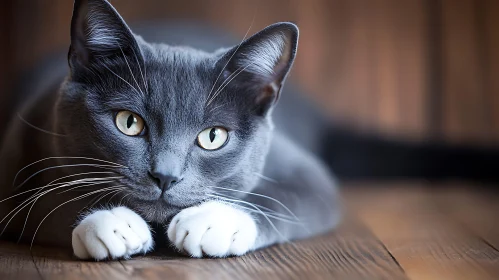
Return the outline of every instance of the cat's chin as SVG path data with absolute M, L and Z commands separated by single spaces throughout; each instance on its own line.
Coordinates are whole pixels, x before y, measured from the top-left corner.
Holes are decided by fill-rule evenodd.
M 165 222 L 171 218 L 184 208 L 170 204 L 163 199 L 153 199 L 151 200 L 138 198 L 134 198 L 129 201 L 130 206 L 138 212 L 142 217 L 148 221 L 153 222 Z

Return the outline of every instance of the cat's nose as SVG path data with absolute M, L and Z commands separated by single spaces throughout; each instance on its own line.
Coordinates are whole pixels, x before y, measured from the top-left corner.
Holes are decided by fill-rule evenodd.
M 179 180 L 178 176 L 173 175 L 168 173 L 160 172 L 150 172 L 151 176 L 158 181 L 159 185 L 159 188 L 164 192 L 174 185 L 174 184 L 178 182 Z

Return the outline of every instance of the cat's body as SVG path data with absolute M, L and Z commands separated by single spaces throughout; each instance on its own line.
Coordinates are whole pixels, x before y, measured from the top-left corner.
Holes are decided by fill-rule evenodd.
M 38 191 L 46 194 L 36 201 L 27 220 L 30 204 L 15 217 L 6 229 L 4 236 L 14 239 L 19 237 L 26 222 L 22 240 L 30 243 L 36 231 L 35 243 L 68 246 L 72 244 L 75 254 L 82 258 L 124 257 L 151 249 L 153 241 L 165 236 L 180 250 L 197 257 L 239 255 L 256 248 L 322 233 L 334 227 L 339 220 L 338 197 L 334 180 L 326 168 L 317 158 L 294 143 L 287 134 L 279 131 L 280 122 L 272 123 L 271 114 L 295 55 L 298 37 L 296 26 L 286 23 L 273 25 L 235 47 L 210 53 L 183 47 L 150 44 L 130 33 L 126 25 L 108 3 L 102 0 L 76 1 L 72 27 L 72 46 L 69 56 L 70 74 L 59 90 L 48 88 L 33 96 L 20 112 L 20 116 L 32 125 L 47 130 L 43 132 L 18 119 L 13 121 L 6 135 L 0 159 L 3 174 L 0 194 L 2 199 L 16 193 L 12 185 L 17 172 L 33 162 L 38 162 L 22 171 L 16 179 L 14 186 L 22 185 L 17 192 L 51 185 Z M 99 194 L 108 194 L 103 204 L 127 206 L 97 211 L 79 217 L 79 212 Z M 0 203 L 0 214 L 3 218 L 36 191 Z M 199 138 L 207 128 L 211 145 L 226 132 L 228 136 L 224 143 L 212 149 L 205 148 Z M 288 132 L 293 129 L 293 122 L 285 118 L 296 115 L 288 109 L 277 110 L 277 120 L 284 121 L 283 128 Z M 139 134 L 132 135 L 120 128 L 119 115 L 124 112 L 127 116 L 125 130 L 139 127 Z M 166 228 L 152 235 L 143 219 Z M 305 135 L 301 142 L 314 143 L 314 135 Z M 56 184 L 81 179 L 74 185 Z M 296 129 L 300 130 L 304 123 L 296 123 Z M 303 133 L 316 133 L 302 128 Z M 0 224 L 5 226 L 10 216 Z

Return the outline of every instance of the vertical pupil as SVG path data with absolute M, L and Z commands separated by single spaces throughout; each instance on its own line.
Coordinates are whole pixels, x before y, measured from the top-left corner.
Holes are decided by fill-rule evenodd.
M 132 113 L 128 118 L 127 121 L 127 128 L 129 129 L 133 124 L 135 120 L 134 116 L 133 115 Z
M 216 136 L 216 129 L 214 128 L 213 127 L 210 131 L 209 137 L 211 142 L 213 142 Z

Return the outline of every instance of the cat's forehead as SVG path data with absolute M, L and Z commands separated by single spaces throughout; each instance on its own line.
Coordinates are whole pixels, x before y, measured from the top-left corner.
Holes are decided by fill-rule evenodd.
M 144 53 L 146 78 L 151 87 L 151 92 L 157 98 L 165 97 L 168 98 L 177 98 L 181 99 L 193 95 L 198 96 L 203 94 L 204 90 L 210 84 L 214 65 L 213 60 L 213 56 L 205 52 L 186 47 L 174 47 L 162 44 L 151 44 Z
M 183 123 L 187 120 L 196 123 L 202 122 L 205 118 L 207 98 L 213 85 L 214 69 L 215 61 L 213 55 L 205 52 L 186 47 L 176 47 L 160 44 L 150 44 L 143 52 L 144 59 L 145 63 L 144 68 L 148 86 L 148 92 L 146 98 L 146 104 L 148 113 L 153 114 L 162 119 L 168 118 L 172 122 L 178 121 Z

